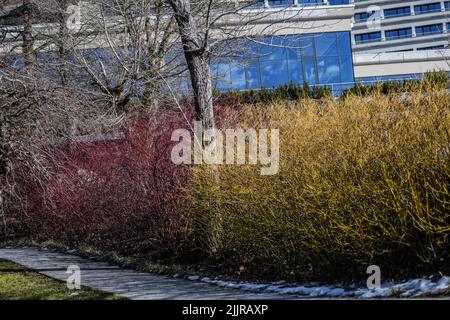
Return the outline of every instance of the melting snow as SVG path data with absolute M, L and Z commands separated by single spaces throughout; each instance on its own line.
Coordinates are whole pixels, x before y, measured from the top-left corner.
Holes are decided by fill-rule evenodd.
M 282 281 L 269 284 L 258 284 L 247 282 L 240 282 L 226 281 L 218 279 L 211 279 L 207 277 L 200 278 L 199 276 L 191 276 L 187 278 L 192 281 L 199 281 L 221 287 L 237 289 L 252 292 L 263 292 L 285 294 L 291 294 L 299 296 L 312 297 L 337 298 L 384 298 L 396 296 L 407 298 L 410 297 L 419 297 L 430 294 L 438 294 L 446 292 L 450 290 L 450 277 L 445 276 L 441 278 L 436 282 L 428 279 L 414 279 L 398 283 L 384 283 L 379 289 L 370 289 L 362 287 L 348 290 L 333 286 L 318 286 L 290 285 Z

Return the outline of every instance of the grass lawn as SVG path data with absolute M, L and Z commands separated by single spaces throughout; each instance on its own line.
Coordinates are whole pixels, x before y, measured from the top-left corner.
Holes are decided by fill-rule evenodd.
M 66 283 L 55 280 L 39 274 L 14 263 L 0 259 L 0 300 L 116 300 L 122 298 L 116 295 L 83 287 L 81 290 L 70 290 L 66 287 Z

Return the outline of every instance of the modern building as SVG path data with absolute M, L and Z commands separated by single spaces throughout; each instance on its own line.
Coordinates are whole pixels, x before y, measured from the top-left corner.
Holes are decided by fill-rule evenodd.
M 401 52 L 426 50 L 443 49 L 449 45 L 450 16 L 450 1 L 430 0 L 400 1 L 375 0 L 355 0 L 355 4 L 354 25 L 352 29 L 352 36 L 353 52 L 360 53 Z
M 439 70 L 450 71 L 450 46 L 447 50 L 450 38 L 450 1 L 416 0 L 410 1 L 388 0 L 348 0 L 344 1 L 322 0 L 266 0 L 250 9 L 277 12 L 281 18 L 276 25 L 280 27 L 273 37 L 258 39 L 257 33 L 253 35 L 257 41 L 249 41 L 243 46 L 248 48 L 249 54 L 244 57 L 240 63 L 233 61 L 219 63 L 214 70 L 224 79 L 219 84 L 220 89 L 244 89 L 264 87 L 291 82 L 307 82 L 311 85 L 325 85 L 332 86 L 334 90 L 352 86 L 354 82 L 364 82 L 369 83 L 386 80 L 417 79 L 427 72 Z M 294 24 L 288 19 L 289 27 L 282 25 L 285 13 L 294 11 L 297 18 Z M 353 67 L 350 72 L 348 65 L 351 58 Z M 308 25 L 309 21 L 314 21 L 313 27 Z M 262 46 L 266 42 L 273 46 Z
M 231 40 L 236 43 L 227 47 L 234 48 L 234 52 L 227 58 L 222 56 L 212 64 L 217 87 L 222 90 L 235 89 L 241 90 L 250 89 L 267 88 L 290 83 L 302 84 L 306 81 L 309 85 L 330 86 L 335 91 L 352 86 L 354 82 L 354 78 L 351 41 L 351 30 L 354 11 L 348 0 L 294 0 L 266 0 L 242 10 L 238 18 L 238 24 L 244 27 L 238 29 L 237 34 L 233 34 L 233 39 L 238 38 L 247 40 Z M 224 24 L 231 25 L 236 22 L 228 20 Z
M 439 70 L 450 70 L 448 61 L 450 54 L 447 49 L 450 26 L 450 1 L 416 0 L 411 1 L 385 0 L 262 0 L 257 3 L 251 0 L 237 0 L 245 6 L 236 14 L 229 14 L 217 21 L 215 30 L 211 31 L 212 36 L 224 42 L 218 46 L 220 53 L 211 62 L 215 84 L 221 90 L 237 89 L 239 90 L 268 88 L 292 82 L 300 84 L 306 82 L 311 85 L 329 86 L 336 91 L 354 85 L 355 81 L 375 81 L 379 79 L 393 79 L 417 77 L 428 71 Z M 9 10 L 22 1 L 9 0 L 11 6 L 5 7 Z M 0 53 L 7 50 L 7 46 L 0 44 Z M 6 13 L 7 18 L 0 21 L 7 21 L 12 18 Z M 225 48 L 234 48 L 225 54 Z
M 375 79 L 384 79 L 404 77 L 417 77 L 425 72 L 435 70 L 450 71 L 450 47 L 448 48 L 450 37 L 450 1 L 438 0 L 417 0 L 409 1 L 387 0 L 354 0 L 355 9 L 354 22 L 352 29 L 352 45 L 354 57 L 354 64 L 355 76 L 357 80 L 373 81 Z

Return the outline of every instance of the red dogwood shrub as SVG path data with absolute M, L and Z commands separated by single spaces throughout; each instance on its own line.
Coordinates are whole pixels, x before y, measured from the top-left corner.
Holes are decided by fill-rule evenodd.
M 15 235 L 40 241 L 47 240 L 58 240 L 70 245 L 88 244 L 100 249 L 125 253 L 152 252 L 165 255 L 175 255 L 182 249 L 190 230 L 189 203 L 186 197 L 182 195 L 183 188 L 188 188 L 190 181 L 190 166 L 178 166 L 172 163 L 171 156 L 172 147 L 178 142 L 171 142 L 172 131 L 181 128 L 193 128 L 193 123 L 187 124 L 187 119 L 193 122 L 194 116 L 192 106 L 186 106 L 185 114 L 170 109 L 132 115 L 127 118 L 126 124 L 115 133 L 104 136 L 89 136 L 64 145 L 47 145 L 42 148 L 43 170 L 31 166 L 25 165 L 14 173 L 19 197 L 15 204 L 8 208 L 8 216 L 13 218 Z M 239 114 L 239 107 L 231 104 L 218 104 L 216 119 L 218 125 L 234 123 Z
M 175 112 L 167 112 L 160 114 L 156 113 L 139 115 L 130 118 L 127 125 L 118 133 L 108 136 L 94 136 L 88 137 L 79 142 L 57 147 L 47 146 L 45 152 L 49 171 L 54 173 L 47 176 L 26 170 L 18 174 L 19 188 L 25 197 L 19 214 L 20 228 L 22 234 L 37 240 L 56 239 L 70 244 L 87 243 L 102 249 L 129 252 L 138 252 L 151 250 L 164 251 L 176 250 L 184 239 L 189 228 L 189 222 L 183 211 L 186 206 L 185 199 L 180 196 L 180 189 L 189 183 L 188 167 L 174 165 L 171 161 L 171 134 L 174 129 L 188 127 L 181 115 Z

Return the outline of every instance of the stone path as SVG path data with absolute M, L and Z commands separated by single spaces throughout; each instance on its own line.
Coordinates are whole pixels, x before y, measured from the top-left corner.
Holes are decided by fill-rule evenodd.
M 248 293 L 241 290 L 221 288 L 204 283 L 134 271 L 92 260 L 84 259 L 76 256 L 31 248 L 8 248 L 0 250 L 0 259 L 9 260 L 34 270 L 49 277 L 66 282 L 70 274 L 66 273 L 68 267 L 72 265 L 78 265 L 81 271 L 81 285 L 120 295 L 129 299 L 146 300 L 172 299 L 177 300 L 229 300 L 234 299 L 239 300 L 270 299 L 292 299 L 296 297 L 269 293 Z

